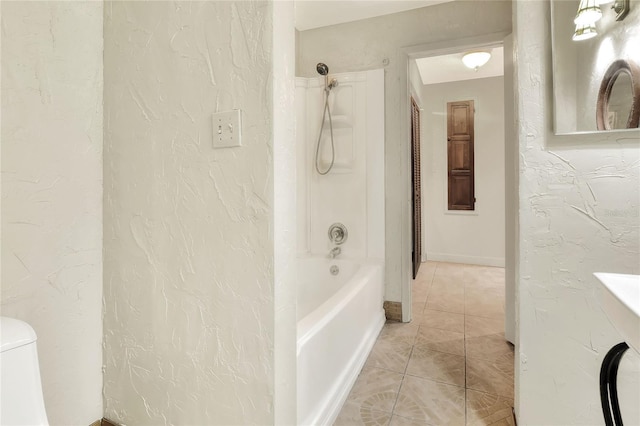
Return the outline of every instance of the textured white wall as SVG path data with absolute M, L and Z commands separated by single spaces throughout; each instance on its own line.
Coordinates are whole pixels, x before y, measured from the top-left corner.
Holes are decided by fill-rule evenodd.
M 497 32 L 511 32 L 511 1 L 457 1 L 371 19 L 300 32 L 298 38 L 299 44 L 297 70 L 299 76 L 314 76 L 316 62 L 326 62 L 332 72 L 357 71 L 378 68 L 383 65 L 383 60 L 388 59 L 390 64 L 385 67 L 385 197 L 386 201 L 385 216 L 386 247 L 385 300 L 401 302 L 402 290 L 402 252 L 407 250 L 410 243 L 403 247 L 403 204 L 408 205 L 408 184 L 405 180 L 406 174 L 401 168 L 402 159 L 409 148 L 402 139 L 400 116 L 401 110 L 399 103 L 401 91 L 408 88 L 399 86 L 400 76 L 408 72 L 401 59 L 401 48 L 426 43 L 433 43 Z
M 283 158 L 291 156 L 285 150 L 274 154 L 271 140 L 273 131 L 272 66 L 272 4 L 254 1 L 235 2 L 110 2 L 105 5 L 105 416 L 127 424 L 274 424 L 274 291 L 274 267 L 288 277 L 286 261 L 274 265 L 274 155 Z M 212 150 L 211 113 L 236 108 L 243 109 L 243 147 Z M 286 171 L 278 180 L 291 180 Z M 278 233 L 279 242 L 289 237 Z M 282 391 L 291 393 L 281 381 Z M 280 418 L 296 418 L 293 413 Z
M 549 4 L 545 2 L 515 2 L 514 25 L 518 52 L 517 67 L 520 168 L 519 201 L 520 278 L 518 289 L 519 343 L 516 359 L 516 394 L 519 425 L 588 425 L 603 424 L 598 389 L 599 368 L 606 352 L 621 339 L 601 309 L 598 287 L 592 272 L 601 271 L 639 274 L 640 270 L 640 180 L 640 145 L 637 132 L 632 140 L 629 134 L 552 136 L 552 107 L 551 56 L 549 24 Z M 640 424 L 640 357 L 629 350 L 622 361 L 619 373 L 619 390 L 625 424 Z
M 2 2 L 2 84 L 1 99 L 2 121 L 2 262 L 1 285 L 2 315 L 22 319 L 31 324 L 38 335 L 38 348 L 45 403 L 50 423 L 86 425 L 102 417 L 102 353 L 101 349 L 102 333 L 101 305 L 102 287 L 102 46 L 103 6 L 101 2 Z
M 423 104 L 421 154 L 423 190 L 423 250 L 428 260 L 434 260 L 497 266 L 504 266 L 505 246 L 504 111 L 504 79 L 500 77 L 421 86 Z M 447 211 L 447 101 L 474 100 L 475 113 L 474 124 L 475 192 L 477 201 L 474 212 Z

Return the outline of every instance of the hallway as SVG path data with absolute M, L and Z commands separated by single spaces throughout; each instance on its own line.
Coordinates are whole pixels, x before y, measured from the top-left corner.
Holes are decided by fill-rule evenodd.
M 514 350 L 504 339 L 504 269 L 498 268 L 437 262 L 427 262 L 422 264 L 413 286 L 413 321 L 408 324 L 389 322 L 385 325 L 338 418 L 334 425 L 388 425 L 392 426 L 419 425 L 512 425 Z

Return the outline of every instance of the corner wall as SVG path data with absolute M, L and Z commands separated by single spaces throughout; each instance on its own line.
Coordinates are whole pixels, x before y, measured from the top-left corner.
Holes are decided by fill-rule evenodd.
M 423 111 L 422 118 L 421 160 L 423 193 L 422 200 L 424 251 L 428 260 L 445 261 L 505 267 L 505 204 L 504 155 L 505 148 L 504 121 L 504 77 L 488 78 L 422 86 Z M 447 138 L 447 101 L 474 100 L 474 144 L 475 190 L 476 204 L 473 212 L 448 211 Z
M 400 87 L 400 77 L 407 74 L 400 49 L 409 46 L 461 39 L 491 33 L 511 31 L 511 1 L 456 1 L 395 14 L 300 32 L 297 65 L 298 76 L 308 77 L 315 76 L 315 63 L 325 62 L 332 72 L 344 72 L 359 71 L 385 67 L 385 228 L 386 238 L 385 257 L 385 301 L 402 301 L 402 271 L 410 264 L 402 265 L 402 252 L 408 250 L 411 242 L 403 241 L 404 227 L 408 227 L 402 212 L 408 209 L 410 199 L 409 184 L 401 167 L 403 158 L 409 151 L 409 145 L 402 139 L 400 99 L 401 91 L 407 91 L 408 87 Z M 389 65 L 384 65 L 384 59 L 389 59 Z
M 516 407 L 519 425 L 586 425 L 604 424 L 599 397 L 599 369 L 606 352 L 621 339 L 601 309 L 598 285 L 592 272 L 640 273 L 640 177 L 640 143 L 637 136 L 609 134 L 554 136 L 552 132 L 552 85 L 549 2 L 514 2 L 514 33 L 516 37 L 520 171 L 519 186 L 519 280 L 517 292 L 519 334 L 516 357 Z M 631 350 L 623 357 L 618 376 L 619 395 L 625 424 L 640 424 L 640 358 Z
M 2 242 L 1 301 L 2 315 L 25 320 L 36 330 L 42 384 L 48 418 L 51 425 L 88 425 L 102 417 L 102 196 L 103 2 L 1 2 L 2 34 L 1 58 L 2 164 Z
M 274 350 L 274 341 L 293 342 L 290 336 L 276 336 L 274 323 L 295 316 L 295 311 L 274 313 L 276 307 L 285 309 L 292 294 L 275 281 L 275 273 L 287 280 L 291 273 L 286 261 L 276 262 L 276 251 L 286 254 L 286 248 L 273 244 L 296 240 L 283 229 L 274 232 L 274 158 L 293 158 L 286 149 L 274 153 L 273 105 L 287 105 L 293 98 L 273 101 L 273 5 L 266 2 L 111 2 L 105 6 L 105 417 L 126 424 L 274 424 L 274 418 L 295 420 L 295 414 L 274 410 L 275 393 L 284 399 L 295 392 L 295 381 L 279 378 L 275 385 L 276 369 L 286 364 L 288 355 Z M 211 113 L 239 108 L 243 111 L 242 148 L 212 149 Z M 277 177 L 280 182 L 290 181 L 292 174 L 284 172 Z M 279 129 L 288 133 L 292 143 L 292 127 Z M 288 198 L 277 209 L 292 205 Z M 284 96 L 292 95 L 292 84 Z

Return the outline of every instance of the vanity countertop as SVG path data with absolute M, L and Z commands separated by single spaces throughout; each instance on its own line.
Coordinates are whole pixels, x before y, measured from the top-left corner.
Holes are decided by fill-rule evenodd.
M 634 275 L 610 273 L 594 273 L 594 275 L 600 282 L 604 290 L 602 293 L 602 303 L 604 311 L 614 326 L 624 339 L 627 344 L 640 354 L 640 275 Z

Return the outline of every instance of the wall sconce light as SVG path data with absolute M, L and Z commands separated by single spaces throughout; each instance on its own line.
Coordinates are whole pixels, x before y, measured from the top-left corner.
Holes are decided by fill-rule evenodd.
M 599 5 L 602 6 L 606 4 L 615 3 L 610 7 L 616 12 L 616 21 L 622 21 L 626 17 L 630 10 L 630 0 L 599 0 Z
M 612 9 L 616 12 L 617 16 L 616 17 L 616 21 L 621 21 L 626 17 L 630 10 L 630 0 L 615 0 L 614 5 L 613 3 Z
M 491 57 L 491 53 L 488 51 L 474 51 L 463 54 L 462 61 L 465 66 L 476 71 L 482 66 L 488 62 Z
M 586 25 L 577 25 L 574 34 L 572 38 L 573 41 L 577 41 L 586 40 L 597 36 L 597 31 L 594 23 Z
M 574 22 L 578 26 L 585 26 L 593 24 L 599 20 L 602 16 L 602 12 L 598 4 L 599 4 L 597 0 L 581 0 L 579 6 Z

